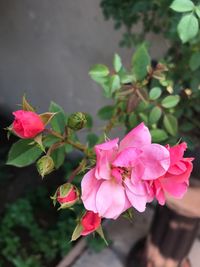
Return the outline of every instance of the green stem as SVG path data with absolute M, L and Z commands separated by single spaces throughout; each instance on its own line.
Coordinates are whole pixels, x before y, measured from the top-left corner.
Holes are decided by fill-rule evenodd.
M 75 142 L 71 140 L 67 139 L 66 142 L 66 143 L 71 145 L 75 148 L 83 152 L 87 155 L 88 154 L 87 151 L 88 150 L 87 146 L 84 145 L 78 142 Z
M 61 134 L 51 129 L 46 129 L 45 131 L 49 134 L 50 134 L 63 140 L 64 138 Z

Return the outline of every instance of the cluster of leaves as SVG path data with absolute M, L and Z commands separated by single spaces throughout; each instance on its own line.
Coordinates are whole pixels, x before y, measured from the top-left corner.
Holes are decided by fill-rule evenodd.
M 109 120 L 109 122 L 105 129 L 105 132 L 112 127 L 125 124 L 127 130 L 130 130 L 142 121 L 150 128 L 152 136 L 154 142 L 166 142 L 175 143 L 178 139 L 178 121 L 175 115 L 176 108 L 180 100 L 180 96 L 173 93 L 172 81 L 168 80 L 166 75 L 167 67 L 159 62 L 155 67 L 151 67 L 151 61 L 145 44 L 141 44 L 133 55 L 131 65 L 131 70 L 127 71 L 123 65 L 120 57 L 116 54 L 113 60 L 113 68 L 110 70 L 106 65 L 94 65 L 90 71 L 91 78 L 97 82 L 102 87 L 105 96 L 114 100 L 114 104 L 101 108 L 98 113 L 99 117 L 104 120 Z
M 101 0 L 101 6 L 106 19 L 114 19 L 116 29 L 125 25 L 126 31 L 122 38 L 121 45 L 130 47 L 134 47 L 145 40 L 147 33 L 152 32 L 163 35 L 169 42 L 170 46 L 164 56 L 164 60 L 170 70 L 168 74 L 168 79 L 173 81 L 173 86 L 174 92 L 178 94 L 181 98 L 180 104 L 176 115 L 180 121 L 181 131 L 187 132 L 187 136 L 191 141 L 199 138 L 199 132 L 200 126 L 197 119 L 193 119 L 199 115 L 200 93 L 200 77 L 199 73 L 200 65 L 200 45 L 199 22 L 199 17 L 200 11 L 199 1 L 195 0 L 158 0 L 129 0 L 125 1 L 115 0 Z M 135 27 L 139 22 L 142 27 L 140 32 Z
M 57 258 L 58 259 L 66 254 L 71 249 L 72 245 L 69 239 L 71 233 L 75 225 L 75 217 L 72 211 L 66 210 L 65 213 L 54 214 L 54 220 L 50 225 L 48 218 L 42 218 L 38 213 L 38 206 L 40 206 L 40 214 L 44 216 L 44 214 L 52 214 L 52 209 L 47 191 L 43 188 L 40 188 L 35 191 L 30 193 L 25 197 L 18 199 L 15 203 L 8 205 L 3 216 L 2 216 L 0 224 L 0 248 L 1 252 L 0 263 L 1 266 L 6 266 L 6 262 L 12 263 L 12 266 L 19 267 L 39 267 L 46 266 L 51 262 Z
M 174 0 L 171 5 L 170 8 L 177 12 L 183 13 L 183 15 L 178 24 L 177 29 L 179 36 L 181 39 L 184 44 L 193 38 L 196 37 L 199 31 L 199 27 L 200 11 L 200 5 L 195 5 L 192 1 L 188 0 Z

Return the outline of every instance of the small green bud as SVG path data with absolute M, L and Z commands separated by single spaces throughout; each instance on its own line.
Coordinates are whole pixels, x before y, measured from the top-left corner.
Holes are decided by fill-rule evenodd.
M 81 112 L 78 112 L 71 114 L 68 120 L 68 127 L 72 129 L 73 130 L 79 130 L 85 127 L 87 123 L 87 120 L 85 114 Z
M 53 159 L 49 156 L 46 155 L 42 157 L 37 161 L 36 166 L 39 173 L 42 177 L 42 178 L 46 175 L 50 173 L 54 170 L 54 163 Z

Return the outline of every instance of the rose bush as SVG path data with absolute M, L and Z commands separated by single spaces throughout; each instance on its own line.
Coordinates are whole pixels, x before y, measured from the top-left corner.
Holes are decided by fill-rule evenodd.
M 10 148 L 7 164 L 19 167 L 27 166 L 36 162 L 37 169 L 42 178 L 63 166 L 67 155 L 75 150 L 79 150 L 82 155 L 78 165 L 73 168 L 65 183 L 58 188 L 52 199 L 54 205 L 59 204 L 59 209 L 72 208 L 77 217 L 75 230 L 72 235 L 72 241 L 96 231 L 105 240 L 101 226 L 101 222 L 103 218 L 116 219 L 122 214 L 130 215 L 130 208 L 134 208 L 140 212 L 144 211 L 147 204 L 156 198 L 162 206 L 165 202 L 165 192 L 176 198 L 181 198 L 187 190 L 192 169 L 192 158 L 183 158 L 186 147 L 186 142 L 179 144 L 178 123 L 176 116 L 177 107 L 181 99 L 179 95 L 175 94 L 167 82 L 167 67 L 159 62 L 155 67 L 151 66 L 151 59 L 144 44 L 134 53 L 130 71 L 123 66 L 121 59 L 118 55 L 114 55 L 113 69 L 99 63 L 90 69 L 90 77 L 102 86 L 104 95 L 113 100 L 113 105 L 105 106 L 98 111 L 98 116 L 106 122 L 102 133 L 96 134 L 92 128 L 93 121 L 91 116 L 83 112 L 76 112 L 68 115 L 58 104 L 52 102 L 47 112 L 38 115 L 24 97 L 22 103 L 22 110 L 14 112 L 15 119 L 11 127 L 8 127 L 8 131 L 22 138 Z M 119 143 L 119 138 L 109 139 L 112 129 L 120 126 L 121 132 L 125 130 L 125 136 Z M 78 134 L 83 128 L 86 133 L 86 140 L 81 142 Z

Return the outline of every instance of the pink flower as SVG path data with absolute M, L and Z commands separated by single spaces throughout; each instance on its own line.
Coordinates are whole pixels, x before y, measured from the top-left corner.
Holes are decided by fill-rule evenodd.
M 192 162 L 193 158 L 184 158 L 183 156 L 185 151 L 187 147 L 186 143 L 182 143 L 180 144 L 170 148 L 168 145 L 167 148 L 169 150 L 170 154 L 170 166 L 168 170 L 164 175 L 153 181 L 152 186 L 155 196 L 158 200 L 159 204 L 164 205 L 166 200 L 165 197 L 165 192 L 169 193 L 172 196 L 176 198 L 182 198 L 185 193 L 186 193 L 189 183 L 189 178 L 192 171 L 193 166 Z
M 15 134 L 24 139 L 33 138 L 44 130 L 44 125 L 39 115 L 35 113 L 30 111 L 19 110 L 12 113 L 15 117 L 15 119 L 13 123 L 13 130 L 15 133 Z
M 83 229 L 81 233 L 82 236 L 85 236 L 93 232 L 99 228 L 101 223 L 101 219 L 98 214 L 91 211 L 87 211 L 84 216 L 83 216 L 81 220 L 81 224 Z
M 112 140 L 102 144 L 94 146 L 97 157 L 96 167 L 90 170 L 83 178 L 81 186 L 82 188 L 82 200 L 86 209 L 97 213 L 102 217 L 115 219 L 128 208 L 132 206 L 141 212 L 145 210 L 146 203 L 152 200 L 152 191 L 149 184 L 149 180 L 154 180 L 165 174 L 169 167 L 170 163 L 169 151 L 163 146 L 156 144 L 151 144 L 151 137 L 148 128 L 142 123 L 125 136 L 118 146 L 118 138 Z

